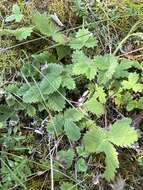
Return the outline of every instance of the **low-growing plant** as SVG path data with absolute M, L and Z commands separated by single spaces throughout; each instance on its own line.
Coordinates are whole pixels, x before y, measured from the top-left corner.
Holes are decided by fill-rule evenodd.
M 66 31 L 61 31 L 60 27 L 56 25 L 49 15 L 37 13 L 34 13 L 32 17 L 32 23 L 30 26 L 13 29 L 5 28 L 1 31 L 2 35 L 10 35 L 15 36 L 17 40 L 22 41 L 27 39 L 33 33 L 37 33 L 50 41 L 51 47 L 55 53 L 54 55 L 47 50 L 32 55 L 29 60 L 27 58 L 22 59 L 23 65 L 18 74 L 18 79 L 11 82 L 3 88 L 2 97 L 4 98 L 3 103 L 0 107 L 0 111 L 1 117 L 0 121 L 5 128 L 7 128 L 7 122 L 13 120 L 17 123 L 20 123 L 20 113 L 28 118 L 40 117 L 41 114 L 48 115 L 48 122 L 45 127 L 46 133 L 56 139 L 62 136 L 68 144 L 75 145 L 70 148 L 66 145 L 67 148 L 59 150 L 56 154 L 55 160 L 69 170 L 75 162 L 76 171 L 80 173 L 88 172 L 89 168 L 87 161 L 88 157 L 93 154 L 105 153 L 105 170 L 103 175 L 108 181 L 113 180 L 119 167 L 118 152 L 117 147 L 125 148 L 129 147 L 138 140 L 138 136 L 137 132 L 132 126 L 132 120 L 127 116 L 123 116 L 107 123 L 100 125 L 96 120 L 103 118 L 107 113 L 108 104 L 113 104 L 118 109 L 124 109 L 127 113 L 135 109 L 143 110 L 142 104 L 143 100 L 142 95 L 143 90 L 142 75 L 143 65 L 137 61 L 133 61 L 126 59 L 120 59 L 115 54 L 109 53 L 102 55 L 96 55 L 92 56 L 86 52 L 91 49 L 94 50 L 98 47 L 98 40 L 88 28 L 83 24 L 76 32 L 68 34 Z M 10 177 L 10 184 L 15 180 L 17 184 L 25 188 L 24 181 L 27 179 L 19 177 L 19 172 L 27 172 L 29 176 L 31 171 L 27 168 L 23 168 L 27 160 L 23 159 L 24 161 L 20 163 L 16 160 L 12 165 L 17 168 L 21 168 L 16 173 L 14 168 L 14 174 L 15 178 L 9 176 L 8 172 L 9 166 L 3 161 L 4 168 L 1 172 L 3 177 L 6 172 L 6 177 L 3 181 Z M 20 22 L 22 18 L 19 8 L 15 4 L 11 16 L 7 17 L 6 21 L 13 21 Z M 88 92 L 85 97 L 76 96 L 76 101 L 73 101 L 69 94 L 76 93 L 78 88 L 80 88 L 80 81 L 85 81 L 84 86 L 82 91 L 87 90 Z M 77 187 L 72 183 L 64 182 L 60 187 L 61 190 L 70 189 L 74 189 Z M 16 143 L 7 136 L 2 136 L 1 140 L 5 147 L 9 142 Z M 20 141 L 22 135 L 16 137 Z M 17 176 L 21 180 L 17 181 Z M 81 2 L 79 9 L 82 8 Z M 63 48 L 62 51 L 57 48 Z M 77 155 L 78 159 L 74 159 Z M 63 58 L 65 61 L 63 64 Z M 13 170 L 12 166 L 10 170 Z

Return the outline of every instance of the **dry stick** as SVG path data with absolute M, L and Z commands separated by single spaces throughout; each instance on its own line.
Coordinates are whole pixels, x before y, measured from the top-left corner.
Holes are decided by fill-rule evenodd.
M 46 37 L 41 37 L 39 38 L 38 38 L 24 42 L 11 46 L 6 48 L 2 48 L 0 49 L 0 53 L 3 52 L 4 52 L 13 48 L 19 47 L 19 46 L 27 44 L 32 42 L 37 41 L 41 39 L 48 38 Z
M 129 33 L 119 44 L 113 53 L 113 55 L 117 55 L 116 54 L 122 46 L 127 40 L 128 38 L 134 36 L 138 36 L 142 34 L 141 32 L 136 32 L 138 33 L 130 33 L 132 34 Z
M 51 136 L 49 136 L 49 148 L 50 156 L 50 160 L 51 174 L 51 190 L 54 190 L 54 178 L 53 165 L 53 156 L 50 148 L 51 142 Z
M 134 52 L 142 51 L 143 49 L 143 47 L 136 49 L 122 54 L 118 56 L 120 57 L 125 56 L 129 54 L 136 53 Z

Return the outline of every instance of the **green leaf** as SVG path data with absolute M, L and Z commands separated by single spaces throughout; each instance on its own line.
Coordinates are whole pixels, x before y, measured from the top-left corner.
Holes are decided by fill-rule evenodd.
M 65 182 L 60 186 L 60 190 L 77 190 L 76 186 L 71 183 Z
M 97 45 L 97 41 L 95 37 L 92 36 L 94 35 L 90 32 L 89 31 L 88 29 L 82 28 L 81 30 L 80 28 L 76 34 L 75 38 L 72 39 L 70 43 L 70 47 L 73 49 L 80 49 L 84 47 L 84 46 L 88 48 L 92 48 L 96 46 Z
M 135 129 L 131 127 L 131 122 L 132 122 L 130 118 L 124 118 L 120 120 L 119 120 L 113 124 L 111 129 L 108 134 L 109 141 L 118 146 L 125 147 L 127 147 L 132 144 L 136 141 L 137 141 L 138 137 L 137 133 Z M 123 135 L 124 134 L 126 135 Z
M 74 157 L 74 151 L 71 149 L 65 151 L 63 150 L 62 150 L 57 153 L 57 157 L 58 159 L 61 163 L 62 164 L 67 168 L 70 168 L 72 164 Z
M 85 148 L 85 150 L 91 153 L 94 153 L 99 151 L 106 138 L 106 134 L 104 130 L 98 127 L 94 127 L 96 128 L 91 128 L 91 130 L 87 132 L 84 136 L 83 141 Z
M 58 60 L 60 60 L 67 56 L 68 55 L 72 54 L 71 53 L 71 51 L 70 47 L 62 45 L 58 46 L 57 45 L 56 49 L 58 57 Z
M 5 33 L 16 37 L 16 39 L 20 41 L 28 39 L 26 38 L 29 37 L 33 31 L 33 27 L 21 27 L 23 28 L 19 28 L 15 30 L 5 29 L 4 30 Z
M 118 61 L 117 57 L 113 56 L 115 55 L 109 54 L 107 54 L 103 56 L 96 56 L 94 59 L 94 61 L 98 69 L 99 69 L 98 74 L 98 82 L 101 84 L 105 84 L 110 81 L 116 72 L 118 64 L 119 64 Z
M 114 178 L 116 170 L 119 167 L 118 154 L 115 149 L 114 146 L 115 145 L 123 147 L 127 147 L 136 141 L 137 141 L 138 138 L 137 133 L 134 129 L 130 127 L 131 121 L 132 120 L 128 118 L 124 118 L 120 120 L 119 120 L 113 124 L 111 129 L 109 131 L 105 129 L 103 129 L 99 127 L 92 128 L 84 135 L 83 139 L 83 143 L 85 147 L 85 150 L 91 153 L 101 153 L 101 152 L 105 153 L 106 156 L 105 161 L 106 165 L 106 169 L 104 173 L 104 177 L 109 181 Z
M 104 115 L 104 108 L 103 104 L 102 104 L 98 101 L 97 100 L 95 96 L 94 96 L 88 100 L 84 103 L 84 106 L 85 110 L 93 113 L 97 115 L 98 116 L 102 115 L 103 113 Z
M 77 172 L 86 172 L 87 170 L 87 165 L 84 159 L 82 158 L 78 160 L 76 164 L 76 168 Z
M 19 89 L 18 83 L 17 85 L 16 83 L 14 84 L 15 83 L 8 85 L 5 89 L 7 92 L 12 93 L 16 93 Z
M 78 75 L 82 74 L 84 75 L 90 80 L 94 79 L 97 73 L 97 67 L 94 61 L 95 60 L 93 60 L 88 57 L 81 51 L 75 51 L 73 54 L 73 64 L 74 62 L 73 70 L 73 74 Z
M 51 63 L 46 65 L 47 67 L 44 69 L 43 74 L 48 75 L 46 76 L 50 75 L 50 76 L 54 75 L 54 77 L 58 76 L 62 73 L 64 69 L 62 65 L 54 63 Z
M 138 82 L 139 78 L 139 74 L 138 74 L 134 72 L 135 73 L 130 73 L 128 77 L 128 80 L 124 80 L 122 83 L 123 89 L 131 90 L 129 89 L 131 89 L 135 92 L 139 92 L 143 91 L 143 84 L 139 83 Z
M 105 153 L 106 157 L 105 160 L 106 168 L 104 174 L 104 176 L 107 181 L 111 181 L 114 177 L 116 172 L 116 169 L 119 168 L 118 154 L 116 150 L 112 144 L 108 142 L 104 143 L 103 142 L 101 149 L 100 147 L 100 151 Z
M 26 110 L 27 114 L 31 117 L 35 116 L 36 112 L 36 110 L 34 106 L 30 105 L 28 105 Z
M 66 75 L 64 75 L 63 73 L 62 78 L 62 82 L 61 86 L 66 88 L 70 90 L 71 90 L 75 89 L 76 85 L 74 79 L 69 75 L 64 74 Z
M 115 72 L 118 65 L 118 61 L 117 58 L 112 55 L 108 55 L 108 69 L 103 76 L 102 83 L 104 84 L 108 82 L 106 81 L 110 81 L 108 80 L 112 79 L 113 75 Z
M 42 14 L 41 14 L 37 12 L 37 13 L 34 14 L 32 19 L 33 23 L 37 30 L 38 30 L 43 34 L 50 37 L 51 36 L 59 30 L 59 29 L 56 25 L 51 19 L 50 16 L 49 16 Z
M 0 122 L 0 129 L 3 129 L 4 127 L 2 122 Z
M 35 103 L 43 100 L 42 99 L 42 98 L 38 88 L 36 87 L 38 86 L 32 86 L 28 89 L 30 90 L 25 91 L 23 97 L 23 101 L 26 103 Z
M 129 69 L 134 65 L 136 61 L 132 61 L 127 59 L 123 59 L 120 64 L 119 63 L 116 69 L 116 73 L 115 77 L 118 78 L 123 78 L 127 76 L 128 76 L 129 72 L 128 69 Z
M 106 96 L 107 96 L 102 86 L 100 86 L 96 85 L 95 90 L 95 92 L 93 96 L 94 96 L 99 99 L 99 101 L 103 104 L 107 103 L 106 102 Z
M 64 120 L 63 115 L 61 114 L 57 114 L 59 115 L 55 115 L 55 117 L 51 118 L 47 126 L 47 131 L 51 133 L 56 133 L 58 135 L 62 133 L 63 132 Z
M 76 149 L 77 153 L 79 157 L 84 157 L 85 158 L 89 156 L 89 152 L 86 151 L 84 147 L 85 146 L 77 146 Z
M 81 136 L 80 129 L 73 121 L 69 120 L 65 120 L 64 126 L 64 130 L 67 136 L 70 140 L 75 141 L 79 140 Z
M 62 80 L 60 76 L 52 75 L 54 74 L 49 74 L 48 76 L 47 74 L 41 82 L 40 85 L 40 89 L 43 94 L 47 95 L 51 94 L 59 89 L 59 88 L 61 84 Z
M 41 64 L 46 63 L 53 63 L 57 62 L 56 57 L 56 55 L 55 57 L 52 53 L 51 55 L 48 51 L 44 51 L 41 53 L 37 54 L 33 54 L 32 56 L 36 62 L 43 63 Z
M 64 87 L 70 90 L 74 89 L 76 86 L 74 79 L 72 77 L 72 72 L 73 66 L 71 63 L 70 65 L 66 65 L 64 68 L 64 70 L 62 74 L 62 85 L 61 83 L 62 87 Z
M 58 32 L 54 34 L 53 33 L 52 38 L 53 40 L 59 44 L 57 45 L 66 45 L 68 41 L 68 40 L 67 36 L 66 36 L 60 32 Z
M 17 5 L 19 4 L 14 4 L 12 8 L 12 14 L 11 15 L 7 17 L 5 21 L 8 22 L 13 21 L 20 22 L 22 20 L 23 16 L 23 14 L 22 14 L 19 6 Z
M 105 172 L 104 173 L 104 177 L 109 181 L 114 178 L 116 170 L 119 166 L 119 164 L 116 150 L 112 144 L 108 141 L 107 133 L 108 132 L 104 130 L 98 127 L 98 128 L 91 129 L 90 131 L 86 133 L 83 139 L 84 141 L 85 149 L 88 151 L 92 153 L 97 152 L 95 153 L 100 153 L 104 152 L 106 156 L 105 160 L 106 166 Z
M 33 31 L 33 27 L 21 27 L 23 28 L 16 29 L 14 32 L 14 34 L 17 40 L 21 41 L 27 39 L 27 37 L 29 37 Z
M 47 105 L 48 106 L 50 110 L 58 111 L 58 112 L 63 110 L 65 107 L 66 102 L 63 96 L 65 95 L 61 96 L 58 92 L 54 92 L 56 93 L 51 94 L 48 99 L 49 99 Z
M 42 34 L 53 38 L 53 40 L 61 44 L 65 44 L 67 40 L 66 36 L 60 32 L 60 28 L 52 21 L 51 17 L 44 14 L 41 14 L 37 12 L 37 13 L 34 14 L 32 19 L 33 21 L 33 23 L 37 30 L 39 30 L 41 33 Z
M 71 121 L 75 122 L 79 121 L 84 117 L 83 113 L 79 110 L 75 108 L 68 108 L 70 109 L 66 109 L 66 111 L 64 113 L 64 118 Z

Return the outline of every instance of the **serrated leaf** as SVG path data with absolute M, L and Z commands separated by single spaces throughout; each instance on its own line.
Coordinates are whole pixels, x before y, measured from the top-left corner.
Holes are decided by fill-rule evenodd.
M 36 28 L 37 29 L 43 34 L 47 36 L 52 36 L 54 32 L 55 34 L 59 29 L 51 19 L 50 16 L 49 16 L 42 14 L 41 14 L 37 12 L 37 13 L 34 14 L 32 20 Z
M 30 90 L 26 90 L 28 91 L 24 92 L 23 97 L 23 101 L 26 103 L 35 103 L 43 100 L 42 99 L 42 98 L 38 88 L 36 87 L 38 86 L 32 86 L 28 89 Z
M 47 126 L 47 131 L 51 133 L 56 133 L 58 135 L 62 133 L 63 132 L 64 120 L 63 115 L 61 114 L 57 114 L 59 115 L 55 115 L 55 117 L 51 118 Z
M 26 111 L 29 116 L 32 117 L 36 114 L 36 110 L 34 106 L 30 105 L 29 104 L 26 108 Z
M 33 31 L 33 27 L 21 27 L 23 28 L 19 28 L 15 30 L 8 30 L 10 29 L 6 30 L 8 29 L 5 30 L 7 34 L 9 34 L 15 36 L 17 40 L 21 41 L 27 39 L 27 37 L 29 37 Z
M 61 44 L 65 44 L 67 41 L 67 39 L 65 35 L 60 32 L 60 28 L 52 21 L 51 17 L 44 14 L 41 14 L 37 12 L 37 13 L 34 14 L 32 19 L 35 26 L 37 30 L 39 30 L 41 33 L 42 34 L 53 38 L 53 40 Z
M 19 89 L 19 88 L 18 84 L 13 84 L 15 83 L 8 85 L 5 89 L 7 92 L 12 93 L 16 93 Z
M 110 78 L 111 80 L 113 76 L 116 72 L 118 64 L 119 64 L 118 61 L 117 57 L 113 56 L 115 55 L 109 54 L 107 54 L 103 56 L 96 56 L 94 59 L 94 61 L 99 70 L 98 73 L 98 82 L 101 84 L 107 84 L 105 83 L 109 82 Z
M 88 29 L 82 28 L 81 30 L 80 28 L 76 34 L 75 38 L 72 39 L 70 43 L 70 47 L 73 49 L 80 49 L 85 46 L 85 47 L 90 48 L 92 48 L 96 46 L 97 45 L 97 41 L 95 37 L 93 37 L 93 35 Z
M 107 103 L 106 102 L 106 96 L 107 96 L 102 86 L 100 86 L 96 85 L 95 90 L 94 96 L 99 99 L 99 101 L 103 104 Z
M 79 110 L 75 108 L 68 108 L 70 109 L 66 109 L 66 111 L 64 113 L 64 118 L 70 121 L 76 122 L 81 120 L 84 116 L 83 113 Z
M 128 80 L 123 80 L 122 85 L 124 90 L 125 89 L 130 90 L 131 89 L 135 92 L 139 92 L 143 91 L 143 84 L 139 83 L 138 82 L 139 78 L 139 74 L 138 74 L 134 72 L 135 73 L 130 73 L 128 77 Z
M 63 71 L 64 69 L 62 65 L 54 63 L 49 63 L 51 64 L 47 64 L 47 69 L 46 67 L 45 72 L 48 76 L 48 74 L 52 75 L 52 73 L 55 77 L 60 75 Z
M 82 158 L 81 158 L 77 161 L 76 166 L 77 173 L 78 172 L 86 172 L 87 170 L 87 165 L 84 159 Z
M 74 151 L 71 149 L 70 149 L 66 151 L 62 150 L 57 153 L 57 157 L 60 162 L 67 168 L 70 168 L 72 164 L 74 157 Z
M 33 54 L 32 56 L 36 62 L 43 63 L 41 64 L 48 63 L 56 63 L 57 61 L 56 57 L 52 54 L 51 55 L 48 51 L 44 51 L 41 53 L 37 54 Z
M 63 73 L 62 78 L 62 82 L 61 86 L 66 88 L 70 90 L 71 90 L 75 89 L 76 85 L 74 79 L 69 75 L 64 74 L 66 75 L 64 75 Z
M 53 93 L 52 95 L 50 95 L 48 99 L 49 99 L 47 105 L 48 106 L 50 110 L 57 111 L 58 111 L 58 112 L 63 110 L 65 107 L 66 102 L 63 96 L 65 95 L 61 96 L 58 92 Z
M 85 158 L 89 156 L 89 152 L 86 151 L 84 147 L 85 146 L 77 146 L 76 149 L 78 156 L 81 157 Z
M 81 136 L 80 129 L 73 121 L 69 120 L 65 120 L 64 126 L 64 130 L 67 136 L 70 140 L 75 141 L 79 140 Z
M 94 128 L 90 130 L 90 131 L 86 133 L 83 139 L 84 141 L 83 140 L 85 148 L 85 149 L 91 153 L 95 153 L 93 152 L 100 153 L 104 152 L 106 156 L 105 161 L 106 165 L 106 169 L 104 173 L 104 177 L 109 181 L 114 178 L 116 170 L 119 166 L 119 164 L 116 150 L 113 145 L 109 142 L 107 138 L 107 134 L 106 131 L 98 127 L 99 128 Z
M 108 137 L 109 141 L 118 146 L 125 147 L 127 147 L 132 144 L 136 141 L 137 141 L 138 137 L 137 133 L 135 129 L 131 127 L 131 122 L 132 122 L 130 118 L 124 118 L 120 120 L 119 120 L 113 124 L 111 129 L 108 134 Z M 123 135 L 124 134 L 126 135 Z
M 18 90 L 16 94 L 19 96 L 23 96 L 26 92 L 27 91 L 28 91 L 30 87 L 29 86 L 29 85 L 25 83 L 23 84 L 22 84 L 20 88 Z
M 19 6 L 17 5 L 19 4 L 14 4 L 12 8 L 12 14 L 11 15 L 7 17 L 5 21 L 8 22 L 13 21 L 20 22 L 22 20 L 23 16 L 23 14 L 22 14 Z
M 56 49 L 58 57 L 58 60 L 60 60 L 67 56 L 68 55 L 72 54 L 71 53 L 71 51 L 70 47 L 62 45 L 58 46 L 57 45 Z
M 93 97 L 86 101 L 83 106 L 84 106 L 85 110 L 93 113 L 97 115 L 98 116 L 102 115 L 103 113 L 104 115 L 104 108 L 103 104 L 102 104 L 98 101 L 97 100 L 95 96 L 93 96 Z
M 124 118 L 118 121 L 113 124 L 111 130 L 109 131 L 105 129 L 103 129 L 99 127 L 91 128 L 84 136 L 83 141 L 86 151 L 90 152 L 91 153 L 101 153 L 101 152 L 105 153 L 106 156 L 105 161 L 106 165 L 106 169 L 104 173 L 104 177 L 109 181 L 114 178 L 116 170 L 119 167 L 118 154 L 113 144 L 117 145 L 118 146 L 126 147 L 133 143 L 133 142 L 137 140 L 137 135 L 136 131 L 132 128 L 130 127 L 131 121 L 132 120 L 128 118 Z
M 74 62 L 73 70 L 73 74 L 78 75 L 82 74 L 84 75 L 90 80 L 94 79 L 97 73 L 97 68 L 95 62 L 84 54 L 82 51 L 75 51 L 73 54 L 73 64 Z
M 106 134 L 103 129 L 99 128 L 100 127 L 97 127 L 93 128 L 84 135 L 83 141 L 85 148 L 85 150 L 91 153 L 97 152 L 100 148 L 100 147 L 104 142 L 106 138 Z
M 56 75 L 49 74 L 48 76 L 47 74 L 41 82 L 40 85 L 40 89 L 43 94 L 47 95 L 51 94 L 59 89 L 59 88 L 61 84 L 62 80 L 60 76 L 56 76 Z
M 65 182 L 60 186 L 60 190 L 77 190 L 77 188 L 75 187 L 76 186 L 71 183 Z
M 74 89 L 76 86 L 74 79 L 72 77 L 72 72 L 73 66 L 71 63 L 70 65 L 66 65 L 64 68 L 64 70 L 61 76 L 62 76 L 62 85 L 61 83 L 62 87 L 65 87 L 70 90 Z
M 128 69 L 130 69 L 135 63 L 135 61 L 132 61 L 127 59 L 123 59 L 120 64 L 119 63 L 116 69 L 116 73 L 115 77 L 118 78 L 123 78 L 127 76 L 128 76 L 129 72 Z
M 117 58 L 112 55 L 109 55 L 108 58 L 108 69 L 103 76 L 102 83 L 104 84 L 108 82 L 106 81 L 110 81 L 108 80 L 112 79 L 112 77 L 115 72 L 118 65 L 118 63 Z
M 117 168 L 119 168 L 118 154 L 116 150 L 112 144 L 108 142 L 104 143 L 103 142 L 101 149 L 100 147 L 100 151 L 105 153 L 106 157 L 105 160 L 106 168 L 104 174 L 104 176 L 107 181 L 111 181 L 114 178 Z

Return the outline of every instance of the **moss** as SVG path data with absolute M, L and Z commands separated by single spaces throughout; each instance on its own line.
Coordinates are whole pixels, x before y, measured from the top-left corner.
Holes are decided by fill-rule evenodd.
M 21 66 L 21 62 L 19 58 L 21 53 L 19 53 L 21 52 L 15 49 L 11 49 L 0 53 L 0 71 L 5 70 L 9 71 L 13 68 L 19 68 Z M 4 39 L 0 41 L 2 42 L 0 43 L 2 48 L 4 48 L 11 47 L 13 43 L 13 41 L 8 39 Z
M 62 21 L 66 21 L 64 20 L 68 18 L 71 17 L 72 12 L 70 4 L 71 3 L 67 0 L 52 0 L 49 5 L 48 10 L 53 13 L 55 13 L 59 16 Z
M 61 20 L 62 21 L 68 20 L 73 14 L 72 10 L 71 1 L 69 0 L 40 0 L 42 1 L 36 0 L 32 0 L 28 6 L 34 9 L 36 9 L 41 12 L 45 12 L 56 13 L 59 17 Z
M 30 190 L 38 190 L 42 188 L 40 187 L 44 187 L 41 189 L 46 190 L 50 190 L 50 185 L 48 184 L 48 180 L 46 176 L 42 176 L 42 175 L 38 177 L 36 177 L 30 180 L 27 184 L 27 189 Z
M 14 2 L 13 0 L 8 0 L 10 1 L 5 0 L 1 0 L 0 3 L 0 13 L 4 16 L 8 15 L 10 12 L 10 8 Z

